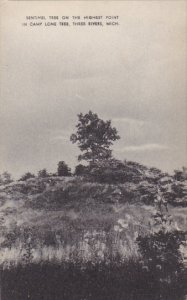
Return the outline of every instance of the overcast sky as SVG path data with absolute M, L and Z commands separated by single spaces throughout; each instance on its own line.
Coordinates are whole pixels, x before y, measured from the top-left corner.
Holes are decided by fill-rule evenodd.
M 90 109 L 104 119 L 111 119 L 113 125 L 117 128 L 121 138 L 113 147 L 113 153 L 116 158 L 132 160 L 170 172 L 187 164 L 187 128 L 186 124 L 187 74 L 187 14 L 186 1 L 158 1 L 72 2 L 9 2 L 2 4 L 1 23 L 1 115 L 0 148 L 1 166 L 0 174 L 7 169 L 17 178 L 27 171 L 36 172 L 45 167 L 49 171 L 55 171 L 59 160 L 64 160 L 72 167 L 76 164 L 79 151 L 76 145 L 72 145 L 69 139 L 71 133 L 75 132 L 75 126 L 77 122 L 77 114 L 81 112 L 85 113 Z M 118 15 L 120 26 L 112 27 L 60 27 L 54 28 L 24 27 L 20 25 L 26 15 Z

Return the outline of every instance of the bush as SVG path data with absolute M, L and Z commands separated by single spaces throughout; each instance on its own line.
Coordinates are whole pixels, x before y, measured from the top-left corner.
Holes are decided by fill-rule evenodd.
M 31 178 L 35 178 L 35 175 L 29 172 L 28 172 L 23 175 L 22 176 L 18 181 L 26 181 L 26 180 Z
M 137 242 L 144 261 L 142 268 L 148 272 L 150 272 L 153 277 L 157 280 L 161 281 L 161 282 L 165 281 L 169 283 L 176 281 L 179 277 L 183 268 L 183 262 L 181 253 L 179 249 L 181 245 L 185 242 L 185 233 L 181 231 L 166 231 L 160 230 L 160 231 L 144 236 L 140 236 L 137 238 Z
M 171 190 L 166 197 L 168 200 L 168 202 L 174 206 L 181 206 L 186 207 L 187 205 L 187 186 L 185 182 L 183 182 L 175 181 L 171 186 Z
M 64 161 L 60 161 L 58 164 L 58 168 L 57 170 L 58 176 L 71 176 L 71 170 L 68 166 Z
M 87 172 L 87 167 L 81 164 L 77 165 L 75 168 L 75 172 L 73 173 L 77 176 L 81 176 L 86 174 Z
M 114 159 L 110 159 L 106 160 L 100 161 L 93 163 L 91 163 L 88 169 L 88 175 L 87 173 L 88 178 L 101 183 L 119 183 L 132 182 L 137 183 L 141 181 L 142 179 L 142 174 L 139 170 L 138 166 L 134 165 L 131 165 L 131 163 L 125 162 L 124 163 L 118 160 Z
M 49 177 L 49 175 L 46 169 L 43 169 L 38 172 L 38 177 L 43 178 Z
M 187 168 L 185 167 L 183 167 L 181 172 L 181 170 L 174 170 L 174 179 L 178 181 L 183 181 L 187 180 Z
M 10 182 L 14 182 L 13 181 L 11 174 L 7 172 L 5 172 L 1 175 L 0 176 L 0 185 L 12 183 Z

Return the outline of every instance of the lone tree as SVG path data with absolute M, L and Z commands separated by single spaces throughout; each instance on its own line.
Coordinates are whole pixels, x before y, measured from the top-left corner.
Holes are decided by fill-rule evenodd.
M 117 132 L 116 128 L 112 127 L 110 120 L 105 121 L 99 118 L 97 114 L 90 111 L 84 115 L 81 112 L 78 116 L 77 132 L 71 135 L 70 140 L 74 143 L 78 143 L 78 146 L 83 153 L 79 155 L 78 160 L 85 160 L 93 163 L 97 161 L 110 158 L 112 153 L 110 146 L 113 145 L 113 141 L 120 139 L 120 137 Z

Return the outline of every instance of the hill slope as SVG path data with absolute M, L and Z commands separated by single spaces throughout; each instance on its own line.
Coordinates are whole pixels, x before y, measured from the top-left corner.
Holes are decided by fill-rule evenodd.
M 61 260 L 77 259 L 86 260 L 94 260 L 112 254 L 117 254 L 129 258 L 138 256 L 137 247 L 135 241 L 139 233 L 146 233 L 152 230 L 153 225 L 151 217 L 156 212 L 154 201 L 157 192 L 155 187 L 154 180 L 169 180 L 172 178 L 156 170 L 158 169 L 149 169 L 140 165 L 131 163 L 131 167 L 136 168 L 136 180 L 127 181 L 123 183 L 110 184 L 106 183 L 91 182 L 82 177 L 56 177 L 34 178 L 23 181 L 14 182 L 0 187 L 0 205 L 1 235 L 0 239 L 1 245 L 1 262 L 18 262 L 24 259 L 31 259 L 35 261 L 56 259 Z M 185 230 L 187 230 L 187 209 L 183 207 L 173 207 L 170 199 L 169 213 L 174 219 L 172 226 Z M 169 185 L 177 185 L 177 182 L 173 182 Z M 141 180 L 137 180 L 137 176 L 141 176 Z M 170 196 L 174 193 L 172 189 Z M 159 178 L 155 177 L 159 174 Z

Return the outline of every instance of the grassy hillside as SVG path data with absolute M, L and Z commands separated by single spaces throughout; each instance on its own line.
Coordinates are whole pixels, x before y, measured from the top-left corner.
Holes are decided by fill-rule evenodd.
M 154 196 L 156 192 L 154 183 L 155 175 L 159 173 L 153 169 L 144 168 L 143 172 L 139 172 L 136 164 L 136 174 L 141 174 L 141 180 L 132 180 L 122 183 L 111 184 L 107 183 L 90 182 L 84 177 L 60 177 L 32 178 L 25 181 L 14 182 L 0 187 L 0 214 L 1 234 L 0 238 L 1 248 L 1 263 L 8 265 L 11 263 L 25 262 L 52 261 L 68 261 L 72 260 L 89 261 L 96 261 L 109 257 L 119 255 L 126 259 L 137 258 L 139 255 L 135 240 L 139 234 L 145 234 L 151 231 L 153 227 L 152 215 L 155 213 Z M 169 214 L 172 215 L 174 220 L 171 226 L 185 230 L 187 230 L 187 208 L 181 207 L 175 207 L 169 204 Z

